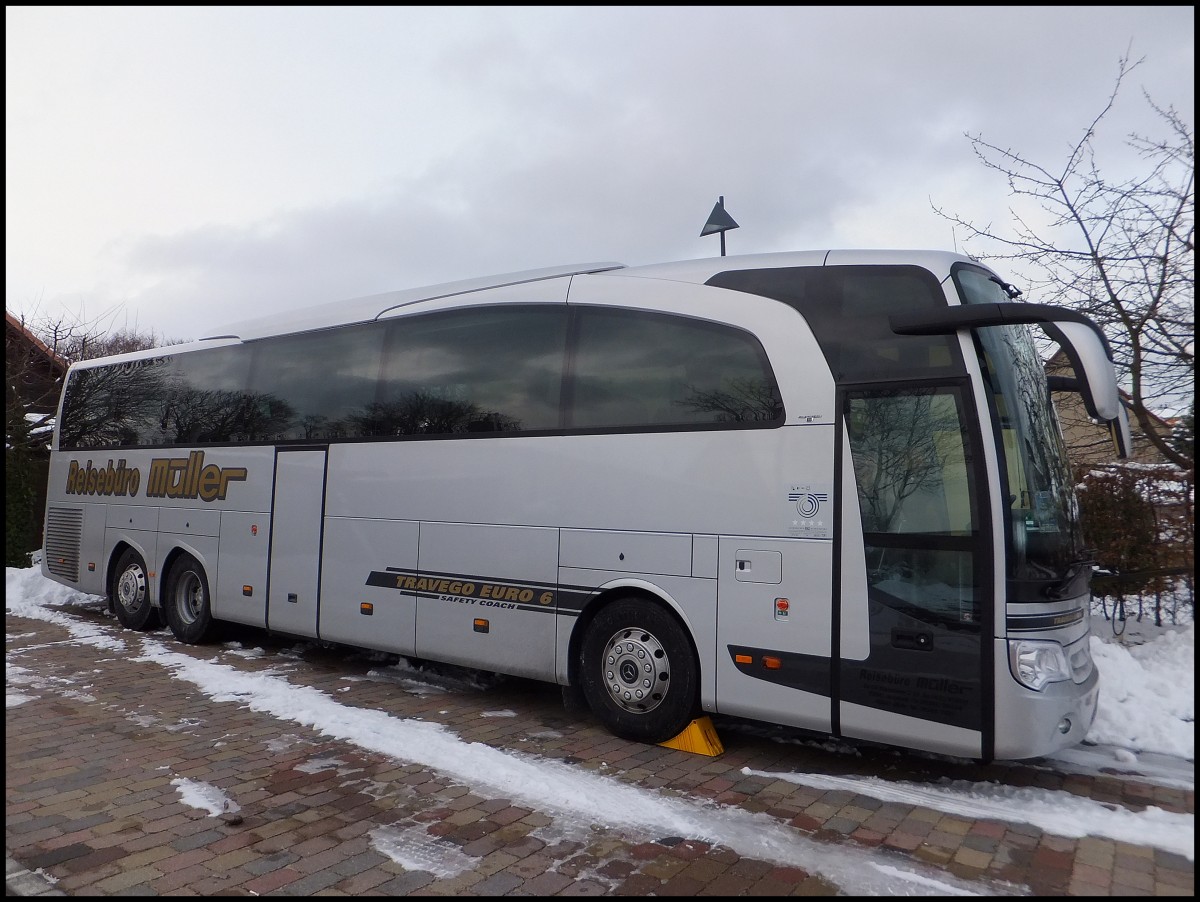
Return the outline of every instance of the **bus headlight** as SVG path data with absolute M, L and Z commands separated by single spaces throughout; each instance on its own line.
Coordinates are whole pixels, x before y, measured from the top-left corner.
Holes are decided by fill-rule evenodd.
M 1063 648 L 1058 642 L 1023 639 L 1009 641 L 1010 668 L 1013 675 L 1022 685 L 1039 692 L 1048 683 L 1062 681 L 1071 679 L 1071 671 Z

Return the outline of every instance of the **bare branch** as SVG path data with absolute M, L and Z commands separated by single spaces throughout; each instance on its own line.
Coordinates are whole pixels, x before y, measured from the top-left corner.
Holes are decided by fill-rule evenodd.
M 1006 225 L 980 225 L 931 203 L 935 212 L 947 220 L 979 259 L 1008 261 L 1031 279 L 1025 297 L 1080 310 L 1099 322 L 1110 338 L 1133 420 L 1163 457 L 1186 469 L 1194 469 L 1192 453 L 1180 451 L 1172 436 L 1171 417 L 1185 412 L 1194 394 L 1194 141 L 1192 129 L 1173 108 L 1159 108 L 1143 90 L 1144 98 L 1165 128 L 1162 136 L 1127 135 L 1126 142 L 1147 165 L 1142 174 L 1116 182 L 1104 176 L 1096 154 L 1096 137 L 1129 76 L 1144 60 L 1131 61 L 1127 54 L 1119 60 L 1117 75 L 1108 98 L 1070 150 L 1060 169 L 1055 169 L 977 135 L 965 135 L 982 166 L 1003 176 L 1013 203 Z M 973 245 L 988 248 L 980 254 Z

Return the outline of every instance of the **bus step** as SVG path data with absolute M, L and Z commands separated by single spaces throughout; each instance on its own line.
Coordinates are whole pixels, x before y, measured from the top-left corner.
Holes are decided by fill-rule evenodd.
M 659 743 L 660 746 L 713 757 L 720 756 L 725 751 L 709 716 L 703 716 L 694 720 L 681 732 L 670 740 Z

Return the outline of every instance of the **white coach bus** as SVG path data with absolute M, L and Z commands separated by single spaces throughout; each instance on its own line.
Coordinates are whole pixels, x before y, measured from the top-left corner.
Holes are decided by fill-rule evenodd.
M 1043 369 L 1027 324 L 1038 324 L 1068 351 L 1078 379 L 1054 388 L 1078 391 L 1124 456 L 1129 434 L 1106 341 L 1090 320 L 1064 309 L 1014 301 L 1017 291 L 972 258 L 934 251 L 817 251 L 708 259 L 628 268 L 610 263 L 539 270 L 364 298 L 239 324 L 192 343 L 78 363 L 69 370 L 59 410 L 49 480 L 43 571 L 51 579 L 110 599 L 120 623 L 137 631 L 167 625 L 182 643 L 204 643 L 225 623 L 553 682 L 581 695 L 608 730 L 631 741 L 666 742 L 707 711 L 985 761 L 1040 756 L 1081 741 L 1095 714 L 1099 680 L 1088 651 L 1091 562 L 1080 543 L 1078 508 Z

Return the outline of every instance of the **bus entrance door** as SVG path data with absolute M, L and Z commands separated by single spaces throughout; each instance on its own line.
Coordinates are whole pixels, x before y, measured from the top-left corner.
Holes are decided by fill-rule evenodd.
M 267 626 L 269 630 L 310 637 L 317 636 L 321 530 L 323 520 L 326 450 L 278 450 L 276 455 L 268 597 Z
M 984 656 L 991 644 L 983 641 L 989 572 L 981 572 L 979 549 L 985 540 L 979 524 L 976 469 L 981 463 L 973 447 L 965 396 L 958 385 L 935 385 L 861 387 L 843 393 L 844 424 L 839 631 L 841 664 L 836 683 L 840 735 L 954 755 L 983 757 L 985 680 L 991 664 Z

